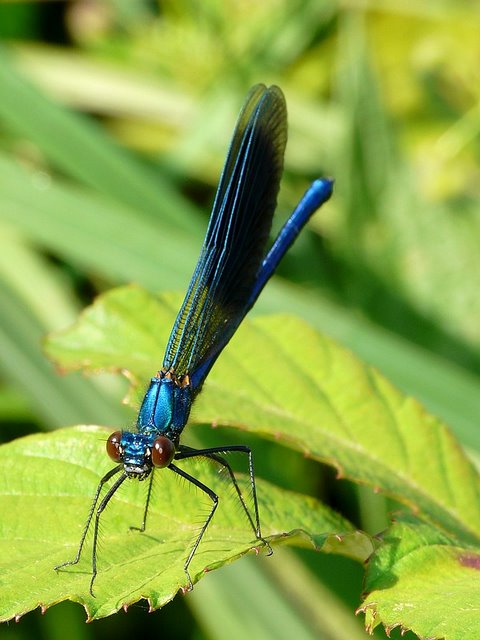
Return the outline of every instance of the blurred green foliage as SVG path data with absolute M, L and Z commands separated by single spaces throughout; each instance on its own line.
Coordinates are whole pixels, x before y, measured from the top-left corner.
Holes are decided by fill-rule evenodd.
M 279 201 L 279 219 L 285 218 L 313 177 L 328 173 L 336 178 L 335 197 L 301 236 L 253 312 L 292 311 L 345 344 L 446 420 L 474 457 L 479 455 L 480 297 L 479 130 L 479 10 L 467 2 L 350 2 L 288 0 L 167 0 L 158 4 L 147 0 L 73 0 L 69 2 L 5 2 L 0 5 L 0 299 L 0 374 L 0 416 L 4 441 L 33 430 L 86 422 L 122 426 L 132 418 L 119 407 L 125 384 L 108 376 L 97 379 L 58 375 L 40 352 L 43 334 L 68 325 L 96 293 L 130 279 L 157 291 L 185 288 L 197 256 L 212 198 L 236 115 L 248 88 L 258 81 L 280 84 L 287 98 L 290 122 L 285 174 Z M 129 637 L 148 623 L 143 632 L 178 638 L 249 637 L 353 639 L 364 635 L 359 621 L 351 620 L 360 589 L 362 568 L 342 560 L 301 554 L 280 559 L 284 574 L 243 561 L 204 580 L 194 592 L 147 619 L 141 608 L 85 628 L 80 608 L 64 605 L 1 630 L 5 638 L 55 638 L 68 627 L 72 637 Z M 317 494 L 368 531 L 378 531 L 386 524 L 386 500 L 332 479 L 332 473 L 275 446 L 255 441 L 260 474 L 288 486 Z M 196 431 L 205 441 L 238 437 L 201 428 Z M 320 611 L 313 594 L 330 604 Z M 279 628 L 278 611 L 286 614 Z

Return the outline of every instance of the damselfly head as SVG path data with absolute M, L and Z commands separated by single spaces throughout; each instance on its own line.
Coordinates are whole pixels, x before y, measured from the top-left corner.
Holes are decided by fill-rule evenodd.
M 154 436 L 154 434 L 146 434 L 116 431 L 109 436 L 106 445 L 106 449 L 109 456 L 114 462 L 123 463 L 125 473 L 130 477 L 142 480 L 149 476 L 153 467 L 160 468 L 168 467 L 175 455 L 175 446 L 171 439 L 164 436 Z

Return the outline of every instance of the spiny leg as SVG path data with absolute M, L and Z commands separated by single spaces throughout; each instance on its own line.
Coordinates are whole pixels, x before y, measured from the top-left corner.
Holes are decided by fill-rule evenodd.
M 55 571 L 65 566 L 74 565 L 79 562 L 84 543 L 86 538 L 99 496 L 104 485 L 108 481 L 121 470 L 122 466 L 120 464 L 103 476 L 98 485 L 95 493 L 81 538 L 77 553 L 74 560 L 64 562 L 54 567 Z
M 197 450 L 184 445 L 180 445 L 180 452 L 174 457 L 178 460 L 202 456 L 214 460 L 225 468 L 229 474 L 230 478 L 247 517 L 256 536 L 259 537 L 258 530 L 258 521 L 256 516 L 256 525 L 254 522 L 249 511 L 242 494 L 234 473 L 228 461 L 221 456 L 217 455 L 216 448 L 213 451 L 211 448 L 207 449 Z M 223 453 L 225 452 L 224 448 L 218 449 Z
M 98 536 L 98 532 L 100 516 L 112 497 L 121 485 L 126 479 L 128 477 L 126 473 L 123 473 L 108 490 L 97 509 L 95 518 L 93 538 L 92 559 L 92 576 L 89 590 L 92 597 L 95 597 L 93 590 L 93 586 L 97 573 L 97 556 L 96 552 Z
M 218 504 L 218 496 L 207 486 L 197 479 L 178 467 L 172 464 L 167 467 L 176 473 L 196 486 L 209 496 L 212 501 L 212 507 L 194 543 L 184 564 L 184 568 L 188 581 L 188 591 L 193 590 L 193 583 L 188 569 L 202 538 L 212 519 Z
M 220 447 L 214 447 L 198 450 L 184 445 L 180 445 L 180 449 L 174 459 L 179 460 L 199 456 L 207 457 L 214 460 L 226 468 L 239 499 L 255 534 L 258 540 L 262 541 L 268 549 L 268 555 L 272 554 L 273 550 L 267 540 L 263 538 L 261 530 L 253 462 L 253 455 L 250 447 L 243 445 L 231 445 Z M 228 461 L 216 454 L 231 452 L 240 452 L 248 455 L 250 481 L 254 506 L 255 519 L 254 523 L 239 486 L 234 473 Z
M 148 511 L 151 495 L 153 481 L 154 475 L 153 469 L 150 474 L 149 483 L 144 511 L 142 524 L 140 527 L 132 526 L 131 525 L 130 530 L 134 530 L 144 532 L 146 528 L 146 523 Z

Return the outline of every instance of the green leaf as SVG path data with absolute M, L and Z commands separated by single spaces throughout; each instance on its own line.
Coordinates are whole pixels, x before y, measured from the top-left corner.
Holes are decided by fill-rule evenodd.
M 200 621 L 206 637 L 212 640 L 244 640 L 249 637 L 259 640 L 289 640 L 293 639 L 312 640 L 366 640 L 362 619 L 353 617 L 351 603 L 345 603 L 331 588 L 329 572 L 323 569 L 320 576 L 313 573 L 312 568 L 300 560 L 298 554 L 285 547 L 275 551 L 275 562 L 259 563 L 253 555 L 246 558 L 243 562 L 225 568 L 200 583 L 190 596 L 188 604 Z M 239 627 L 238 620 L 243 622 Z
M 191 421 L 235 426 L 275 439 L 312 457 L 334 465 L 341 475 L 383 491 L 464 540 L 478 542 L 480 535 L 480 487 L 479 476 L 452 435 L 440 421 L 427 413 L 418 402 L 398 391 L 374 369 L 360 362 L 352 354 L 291 316 L 272 316 L 244 322 L 212 371 L 194 407 Z M 144 380 L 161 366 L 165 344 L 180 300 L 171 296 L 155 297 L 136 287 L 124 287 L 100 297 L 73 328 L 50 339 L 47 352 L 64 368 L 108 369 L 125 370 L 133 380 Z M 142 389 L 138 389 L 132 402 L 138 402 Z M 153 336 L 149 327 L 157 327 Z
M 374 369 L 361 363 L 349 352 L 314 331 L 303 322 L 288 316 L 276 316 L 244 322 L 212 371 L 194 407 L 191 421 L 235 426 L 275 439 L 310 456 L 334 465 L 342 475 L 380 490 L 406 504 L 428 523 L 422 525 L 443 541 L 460 549 L 478 549 L 480 536 L 480 485 L 478 475 L 452 435 L 440 421 L 426 413 L 419 403 L 396 390 Z M 153 296 L 137 287 L 123 287 L 101 296 L 74 327 L 51 338 L 48 347 L 49 354 L 65 369 L 121 369 L 133 380 L 144 380 L 161 364 L 165 344 L 180 301 L 176 296 Z M 377 611 L 368 599 L 365 604 L 369 629 L 385 619 L 387 624 L 421 629 L 429 607 L 423 601 L 421 616 L 410 618 L 397 609 L 395 618 Z M 444 550 L 425 542 L 425 550 L 419 548 L 419 553 L 424 553 L 432 566 L 442 565 Z M 391 608 L 408 596 L 409 567 L 406 566 L 406 594 L 400 587 L 390 600 Z M 130 403 L 138 404 L 142 390 L 136 385 Z M 158 329 L 153 337 L 149 329 L 152 325 Z M 354 539 L 354 548 L 358 554 L 358 539 Z M 397 569 L 401 577 L 401 563 Z
M 193 207 L 166 181 L 143 166 L 105 134 L 104 130 L 93 121 L 68 111 L 45 96 L 17 71 L 8 48 L 1 46 L 0 51 L 0 123 L 14 134 L 31 140 L 40 148 L 53 165 L 82 184 L 90 186 L 113 199 L 128 205 L 137 211 L 141 211 L 148 217 L 161 215 L 175 227 L 185 229 L 197 223 Z
M 10 46 L 10 52 L 18 68 L 61 102 L 89 112 L 105 115 L 141 119 L 146 123 L 157 122 L 165 127 L 183 128 L 193 117 L 196 107 L 191 97 L 185 93 L 164 85 L 158 78 L 151 75 L 143 75 L 124 66 L 115 66 L 97 58 L 92 58 L 75 49 L 28 42 L 17 42 Z
M 187 584 L 183 566 L 187 555 L 211 504 L 203 494 L 179 481 L 176 474 L 156 472 L 146 533 L 128 530 L 130 526 L 140 526 L 143 515 L 147 483 L 126 482 L 115 495 L 102 517 L 98 550 L 99 571 L 95 585 L 95 599 L 88 592 L 91 574 L 91 534 L 79 564 L 55 572 L 53 566 L 74 558 L 87 514 L 99 479 L 111 466 L 103 446 L 109 432 L 97 427 L 75 427 L 44 435 L 29 436 L 0 447 L 0 507 L 2 514 L 0 530 L 0 620 L 7 620 L 39 606 L 45 608 L 66 599 L 82 603 L 90 619 L 108 615 L 143 598 L 147 599 L 152 611 L 169 601 Z M 280 490 L 259 480 L 258 491 L 263 533 L 272 542 L 287 541 L 352 555 L 361 560 L 371 553 L 372 547 L 366 536 L 353 530 L 350 524 L 314 499 Z M 237 558 L 259 545 L 232 491 L 231 484 L 222 480 L 215 465 L 191 460 L 181 465 L 219 493 L 220 505 L 190 566 L 191 577 L 196 581 L 205 573 Z M 246 479 L 240 477 L 241 486 L 245 487 Z M 342 539 L 330 534 L 346 534 Z
M 462 640 L 480 637 L 480 546 L 466 546 L 454 538 L 413 518 L 403 518 L 393 525 L 384 536 L 384 543 L 373 555 L 368 564 L 366 587 L 368 595 L 359 610 L 365 613 L 367 629 L 371 631 L 379 624 L 383 624 L 389 633 L 394 627 L 400 627 L 404 630 L 410 629 L 422 639 Z
M 43 184 L 41 175 L 26 170 L 0 153 L 0 220 L 14 227 L 32 241 L 88 270 L 98 271 L 108 278 L 139 281 L 149 286 L 158 286 L 160 273 L 168 274 L 168 279 L 174 285 L 183 286 L 185 281 L 184 267 L 176 266 L 178 262 L 188 262 L 189 257 L 196 252 L 198 245 L 191 236 L 178 232 L 164 218 L 154 222 L 141 218 L 136 211 L 86 190 L 59 181 Z
M 46 330 L 45 326 L 35 315 L 16 290 L 10 287 L 0 278 L 0 347 L 1 354 L 0 373 L 23 391 L 30 404 L 34 406 L 36 417 L 42 419 L 49 428 L 76 423 L 80 415 L 87 420 L 104 420 L 108 424 L 116 424 L 119 419 L 126 419 L 127 413 L 123 407 L 113 405 L 93 381 L 84 379 L 80 376 L 60 377 L 41 351 L 41 342 Z

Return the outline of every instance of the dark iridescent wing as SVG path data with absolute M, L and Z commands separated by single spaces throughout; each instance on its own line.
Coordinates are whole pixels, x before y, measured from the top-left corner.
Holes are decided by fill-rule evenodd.
M 189 374 L 194 390 L 199 388 L 218 355 L 232 336 L 248 309 L 248 303 L 258 270 L 262 262 L 274 212 L 283 166 L 283 159 L 287 135 L 286 104 L 281 90 L 275 86 L 267 88 L 263 85 L 257 85 L 251 91 L 240 114 L 221 177 L 203 247 L 184 301 L 172 330 L 163 364 L 166 369 L 171 369 L 179 376 Z

